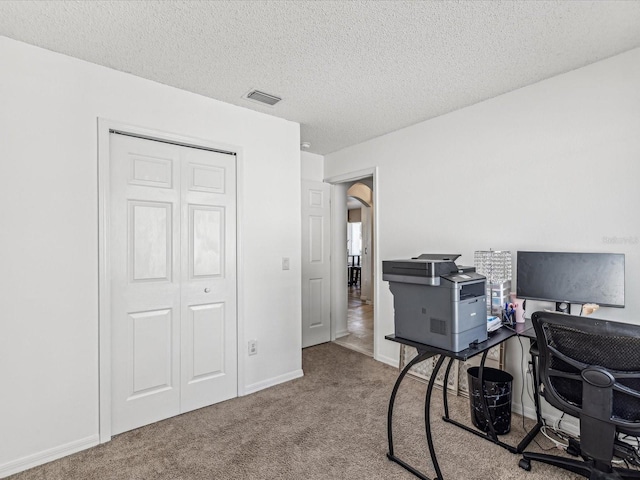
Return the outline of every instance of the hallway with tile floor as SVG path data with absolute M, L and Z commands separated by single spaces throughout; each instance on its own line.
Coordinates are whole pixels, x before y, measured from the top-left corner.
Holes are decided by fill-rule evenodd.
M 369 305 L 360 299 L 361 291 L 359 286 L 349 286 L 347 325 L 349 334 L 336 339 L 335 343 L 359 352 L 369 356 L 373 356 L 373 305 Z

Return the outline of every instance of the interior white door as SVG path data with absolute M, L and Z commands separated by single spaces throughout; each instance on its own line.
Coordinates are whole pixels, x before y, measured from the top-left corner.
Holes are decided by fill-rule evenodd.
M 110 140 L 110 246 L 111 283 L 112 434 L 120 433 L 205 405 L 234 396 L 236 391 L 235 228 L 235 161 L 234 156 L 112 133 Z M 192 384 L 208 385 L 206 388 L 191 388 Z
M 182 272 L 181 293 L 182 316 L 181 339 L 181 411 L 185 412 L 237 396 L 236 291 L 236 257 L 235 158 L 231 155 L 196 149 L 185 149 L 182 165 Z
M 302 185 L 302 342 L 303 348 L 330 341 L 331 337 L 330 324 L 330 185 L 322 182 L 309 181 L 303 180 Z

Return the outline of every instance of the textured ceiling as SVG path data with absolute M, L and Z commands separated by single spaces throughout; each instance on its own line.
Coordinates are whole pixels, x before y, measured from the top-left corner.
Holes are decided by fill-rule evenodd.
M 301 141 L 311 142 L 310 152 L 325 154 L 492 97 L 640 46 L 640 1 L 336 1 L 218 1 L 214 2 L 138 1 L 66 1 L 52 2 L 0 1 L 0 34 L 8 37 L 247 108 L 301 123 Z M 283 101 L 271 108 L 240 98 L 253 87 L 283 97 Z

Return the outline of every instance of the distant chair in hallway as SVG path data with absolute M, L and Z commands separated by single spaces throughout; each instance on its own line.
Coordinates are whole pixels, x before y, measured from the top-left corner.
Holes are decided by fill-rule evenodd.
M 357 286 L 360 282 L 361 276 L 360 255 L 349 255 L 348 262 L 348 282 L 349 286 Z

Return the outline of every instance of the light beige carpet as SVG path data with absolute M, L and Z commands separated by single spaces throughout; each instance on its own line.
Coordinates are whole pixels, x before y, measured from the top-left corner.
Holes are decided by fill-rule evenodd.
M 399 371 L 361 354 L 334 344 L 324 344 L 303 350 L 304 377 L 248 396 L 231 400 L 116 436 L 110 442 L 10 477 L 14 480 L 167 479 L 411 479 L 417 478 L 387 459 L 386 415 L 389 396 Z M 496 480 L 519 479 L 528 480 L 573 479 L 580 478 L 545 465 L 535 464 L 531 473 L 518 468 L 519 456 L 442 421 L 441 391 L 436 391 L 432 416 L 436 449 L 445 480 L 479 479 Z M 423 405 L 426 385 L 413 379 L 406 379 L 398 395 L 395 422 L 396 454 L 419 468 L 431 477 L 435 476 L 426 448 Z M 451 416 L 469 422 L 468 398 L 451 397 Z M 516 443 L 523 434 L 520 417 L 513 416 L 512 432 L 505 439 Z M 539 436 L 538 440 L 545 449 L 551 446 Z

